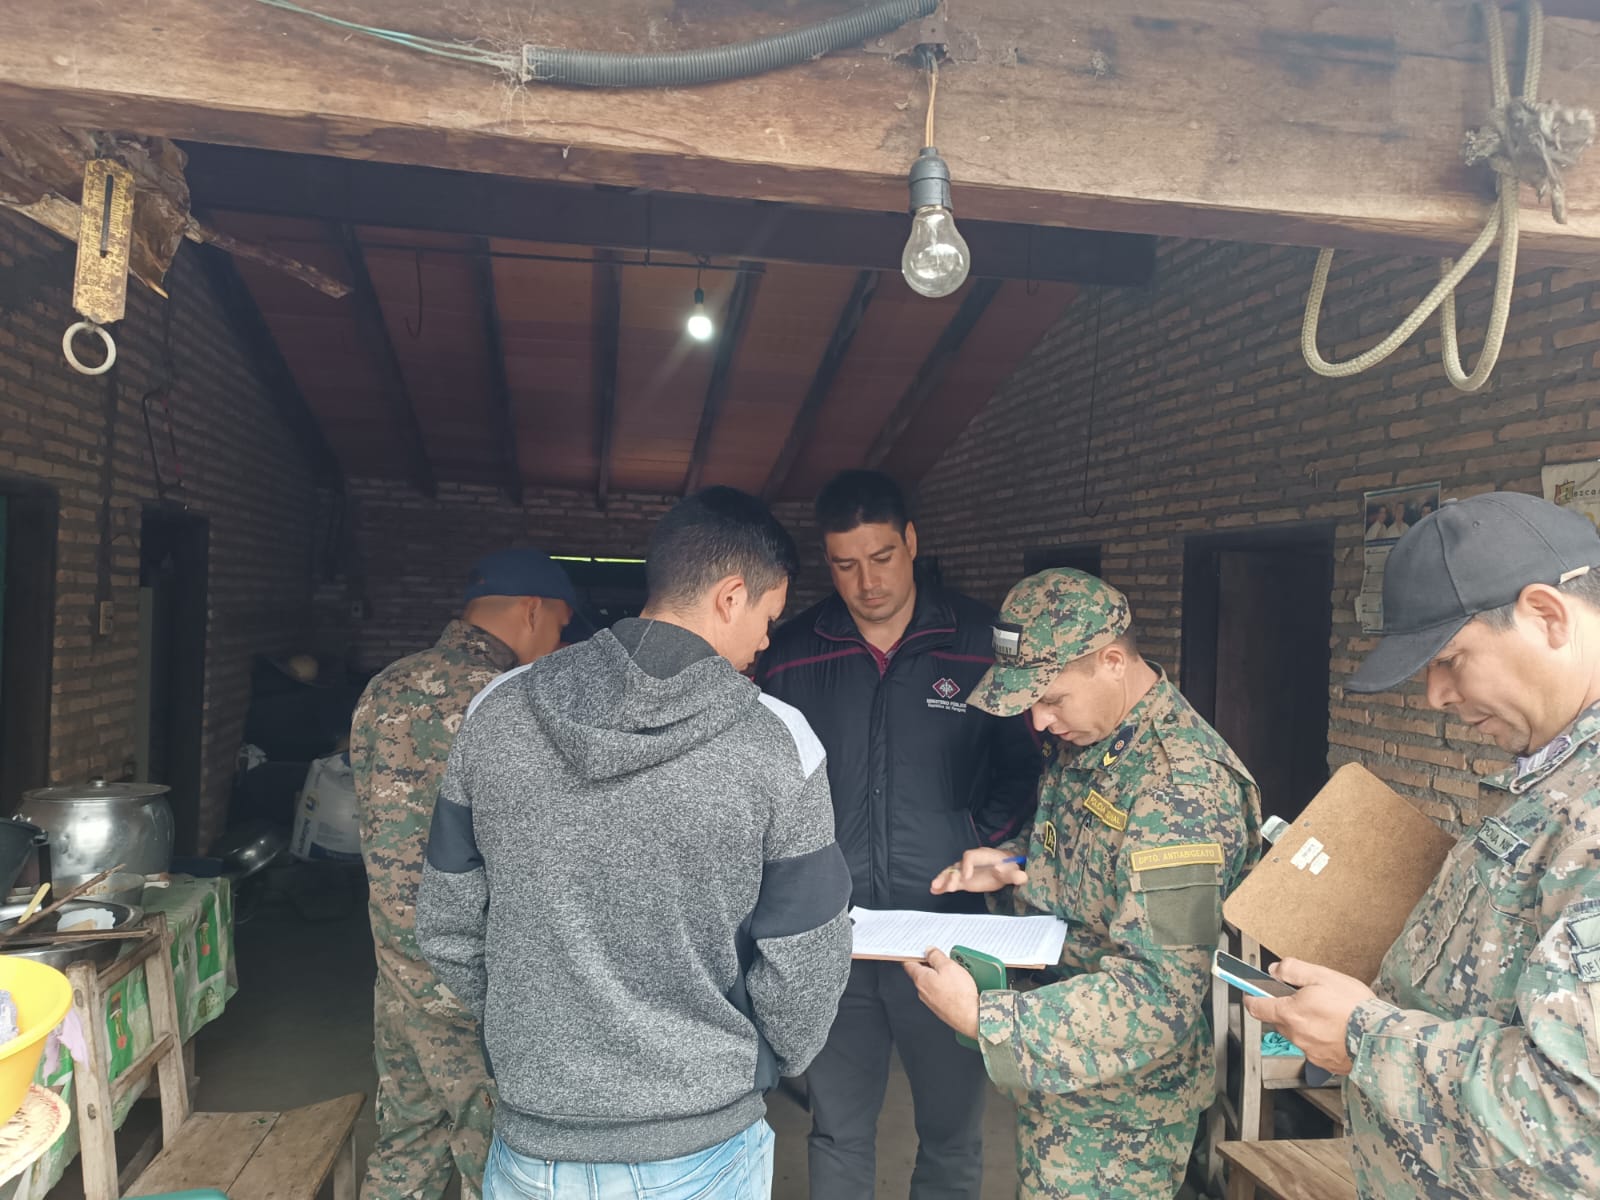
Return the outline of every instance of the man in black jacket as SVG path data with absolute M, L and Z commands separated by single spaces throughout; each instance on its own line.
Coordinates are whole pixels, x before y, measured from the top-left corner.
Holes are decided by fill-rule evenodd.
M 815 506 L 836 593 L 778 630 L 756 676 L 765 691 L 801 710 L 825 747 L 838 839 L 850 868 L 855 906 L 943 911 L 981 911 L 981 896 L 930 894 L 929 880 L 972 847 L 997 845 L 1027 826 L 1034 809 L 1040 764 L 1036 745 L 1024 721 L 996 719 L 966 705 L 968 694 L 991 664 L 994 611 L 961 595 L 915 582 L 917 534 L 897 484 L 877 471 L 845 471 L 822 489 Z M 874 1194 L 876 1123 L 887 1083 L 891 1046 L 897 1047 L 911 1085 L 919 1147 L 911 1187 L 912 1200 L 978 1200 L 981 1185 L 982 1113 L 987 1087 L 983 1061 L 927 1011 L 898 963 L 856 962 L 826 1046 L 806 1074 L 813 1118 L 808 1157 L 812 1200 L 871 1200 Z

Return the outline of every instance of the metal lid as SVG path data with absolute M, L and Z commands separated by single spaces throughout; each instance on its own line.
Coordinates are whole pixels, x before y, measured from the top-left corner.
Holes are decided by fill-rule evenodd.
M 86 783 L 59 785 L 31 790 L 24 793 L 23 801 L 52 802 L 117 801 L 143 801 L 163 796 L 171 791 L 168 785 L 152 783 L 112 782 L 97 780 Z

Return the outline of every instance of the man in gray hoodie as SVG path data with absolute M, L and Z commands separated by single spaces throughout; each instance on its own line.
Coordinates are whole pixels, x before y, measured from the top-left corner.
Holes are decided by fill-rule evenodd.
M 799 712 L 763 694 L 742 674 L 766 646 L 799 560 L 792 539 L 759 501 L 731 488 L 710 488 L 679 503 L 654 530 L 646 562 L 649 602 L 642 616 L 499 679 L 480 695 L 455 741 L 434 817 L 417 915 L 420 947 L 444 984 L 479 1018 L 500 1099 L 484 1185 L 484 1200 L 692 1195 L 710 1200 L 753 1200 L 771 1195 L 772 1134 L 764 1119 L 764 1094 L 782 1075 L 802 1072 L 825 1042 L 850 967 L 849 874 L 836 843 L 822 747 Z

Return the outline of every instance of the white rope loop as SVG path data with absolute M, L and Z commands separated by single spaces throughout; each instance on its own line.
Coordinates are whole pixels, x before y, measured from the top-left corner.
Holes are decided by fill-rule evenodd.
M 1497 203 L 1476 240 L 1458 260 L 1442 259 L 1440 281 L 1398 327 L 1378 344 L 1342 363 L 1324 360 L 1317 346 L 1318 325 L 1334 253 L 1330 247 L 1319 251 L 1302 326 L 1302 352 L 1309 367 L 1320 376 L 1343 379 L 1366 371 L 1384 360 L 1409 339 L 1437 308 L 1441 310 L 1442 358 L 1446 376 L 1457 389 L 1470 392 L 1480 389 L 1492 373 L 1500 354 L 1514 290 L 1519 239 L 1519 181 L 1510 167 L 1496 164 Z M 1502 240 L 1490 317 L 1478 363 L 1470 375 L 1462 368 L 1456 322 L 1455 290 L 1499 236 Z M 1504 35 L 1497 3 L 1485 0 L 1480 4 L 1485 20 L 1494 109 L 1502 111 L 1511 99 Z M 1524 101 L 1535 104 L 1542 62 L 1543 16 L 1541 0 L 1527 0 L 1527 51 L 1522 92 Z
M 98 324 L 85 320 L 80 320 L 67 328 L 62 338 L 62 351 L 68 363 L 75 371 L 88 376 L 99 376 L 109 371 L 115 363 L 117 355 L 116 344 L 108 331 Z M 87 366 L 77 356 L 72 343 L 79 332 L 95 333 L 100 338 L 105 354 L 104 361 L 95 366 Z

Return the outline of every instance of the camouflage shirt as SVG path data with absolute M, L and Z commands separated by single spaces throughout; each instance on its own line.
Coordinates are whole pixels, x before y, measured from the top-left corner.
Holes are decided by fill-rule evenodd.
M 1346 1032 L 1354 1067 L 1345 1090 L 1357 1182 L 1364 1197 L 1544 1197 L 1600 1195 L 1600 706 L 1595 706 L 1545 749 L 1490 783 L 1511 793 L 1510 805 L 1457 846 L 1381 965 L 1373 999 L 1356 1008 Z
M 456 1012 L 455 1000 L 444 991 L 418 949 L 415 932 L 415 911 L 430 823 L 452 742 L 472 698 L 500 673 L 516 664 L 515 654 L 504 642 L 481 629 L 459 620 L 448 624 L 434 647 L 392 663 L 369 683 L 353 715 L 350 752 L 360 813 L 362 850 L 369 881 L 369 911 L 380 975 L 405 996 L 431 1008 Z
M 1190 1120 L 1213 1099 L 1214 1052 L 1206 1007 L 1211 957 L 1221 929 L 1221 897 L 1241 880 L 1260 852 L 1259 792 L 1240 760 L 1163 676 L 1107 741 L 1083 749 L 1051 742 L 1034 826 L 1026 841 L 1028 881 L 1011 896 L 1015 912 L 1055 914 L 1070 923 L 1063 955 L 1048 985 L 1030 992 L 990 991 L 980 997 L 980 1042 L 991 1078 L 1000 1085 L 1067 1105 L 1073 1125 L 1157 1127 Z

